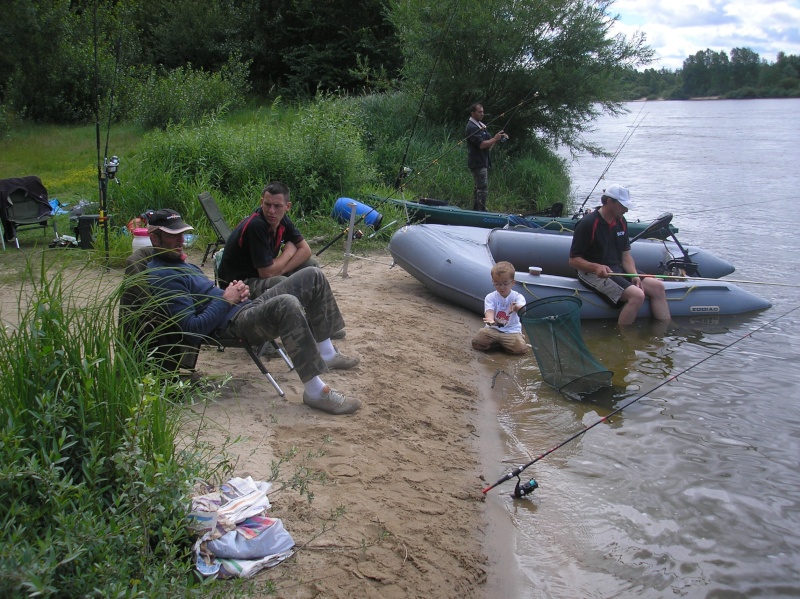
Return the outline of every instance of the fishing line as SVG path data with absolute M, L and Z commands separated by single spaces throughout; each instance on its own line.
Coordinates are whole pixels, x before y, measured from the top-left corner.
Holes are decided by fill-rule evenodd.
M 668 378 L 648 391 L 627 402 L 604 417 L 572 435 L 557 445 L 543 453 L 529 462 L 510 471 L 496 482 L 482 490 L 483 494 L 516 476 L 517 482 L 514 493 L 515 497 L 519 498 L 531 493 L 538 487 L 538 483 L 532 478 L 527 482 L 523 483 L 519 477 L 522 472 L 532 465 L 598 425 L 608 420 L 634 403 L 647 396 L 654 391 L 666 385 L 713 357 L 719 354 L 764 328 L 787 316 L 800 308 L 800 306 L 796 306 L 787 312 L 765 323 L 705 357 L 697 362 Z
M 773 204 L 775 201 L 773 198 L 772 200 L 768 200 L 753 202 L 749 202 L 741 204 L 735 205 L 728 205 L 720 207 L 711 208 L 700 210 L 694 210 L 690 212 L 682 213 L 675 214 L 674 216 L 690 216 L 692 215 L 710 211 L 719 211 L 723 209 L 735 208 L 760 204 L 769 203 Z
M 533 98 L 537 98 L 539 96 L 539 92 L 533 89 L 523 98 L 512 110 L 505 124 L 501 129 L 501 131 L 505 131 L 512 118 L 517 110 L 525 103 L 530 99 L 531 94 Z M 497 118 L 501 117 L 506 113 L 501 113 Z
M 730 283 L 751 284 L 777 286 L 799 288 L 800 284 L 793 284 L 762 281 L 740 280 L 736 279 L 710 278 L 688 276 L 670 275 L 641 274 L 635 273 L 611 273 L 610 276 L 631 277 L 650 277 L 659 279 L 676 280 L 680 281 L 689 280 L 708 281 L 722 283 Z
M 636 116 L 631 127 L 623 137 L 615 151 L 612 155 L 610 160 L 579 208 L 573 216 L 573 220 L 577 218 L 592 195 L 600 182 L 605 176 L 621 152 L 647 115 L 647 113 L 639 118 L 645 104 L 644 102 Z

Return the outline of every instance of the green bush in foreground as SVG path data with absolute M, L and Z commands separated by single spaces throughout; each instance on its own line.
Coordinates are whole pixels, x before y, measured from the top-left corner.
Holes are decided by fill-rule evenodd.
M 176 443 L 182 412 L 174 402 L 185 392 L 183 386 L 150 369 L 146 358 L 118 337 L 115 313 L 116 293 L 101 301 L 85 281 L 97 281 L 96 277 L 77 278 L 85 283 L 65 283 L 59 273 L 48 271 L 43 262 L 40 269 L 28 268 L 33 285 L 28 298 L 20 297 L 19 325 L 0 330 L 0 419 L 0 534 L 0 597 L 180 597 L 201 591 L 191 571 L 191 539 L 186 524 L 187 498 L 195 479 L 208 474 L 198 455 L 179 450 Z

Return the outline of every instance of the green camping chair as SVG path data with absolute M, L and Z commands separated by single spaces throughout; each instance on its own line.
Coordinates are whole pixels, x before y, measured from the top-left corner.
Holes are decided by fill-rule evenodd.
M 199 201 L 217 237 L 215 241 L 208 243 L 200 266 L 204 266 L 209 255 L 225 244 L 232 231 L 224 219 L 215 201 L 209 192 L 203 192 L 198 195 Z
M 38 177 L 33 176 L 0 180 L 0 206 L 2 214 L 3 239 L 3 250 L 6 242 L 12 243 L 19 249 L 18 230 L 28 228 L 41 227 L 45 233 L 49 223 L 52 224 L 56 240 L 58 237 L 57 227 L 52 208 L 49 203 L 47 191 Z

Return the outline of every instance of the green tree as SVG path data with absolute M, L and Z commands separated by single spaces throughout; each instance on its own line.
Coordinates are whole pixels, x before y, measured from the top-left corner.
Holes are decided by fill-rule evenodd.
M 483 101 L 495 130 L 505 125 L 513 140 L 523 141 L 535 132 L 537 137 L 579 149 L 587 147 L 581 136 L 601 110 L 619 114 L 623 95 L 618 83 L 625 67 L 634 67 L 651 63 L 653 51 L 645 45 L 644 34 L 637 34 L 630 39 L 609 33 L 616 18 L 609 12 L 611 1 L 573 0 L 498 0 L 488 3 L 471 0 L 436 2 L 429 0 L 393 0 L 392 19 L 401 37 L 406 61 L 405 76 L 412 89 L 422 90 L 431 78 L 425 113 L 432 121 L 463 127 L 468 106 L 475 101 Z
M 709 70 L 710 79 L 708 93 L 710 95 L 722 95 L 730 90 L 730 63 L 727 54 L 723 51 L 710 53 Z
M 728 57 L 724 51 L 716 52 L 710 49 L 699 51 L 693 56 L 688 57 L 683 64 L 683 92 L 688 97 L 697 97 L 719 95 L 726 93 L 730 88 L 730 65 Z
M 731 84 L 734 89 L 739 89 L 747 87 L 757 87 L 758 83 L 759 69 L 759 55 L 748 48 L 733 48 L 730 55 L 731 69 Z
M 0 20 L 0 37 L 7 41 L 0 46 L 0 88 L 3 100 L 24 116 L 37 120 L 69 123 L 89 120 L 94 116 L 97 91 L 102 98 L 107 94 L 114 70 L 114 52 L 107 33 L 116 27 L 115 15 L 104 3 L 100 3 L 97 25 L 98 35 L 98 66 L 100 73 L 100 89 L 95 89 L 94 33 L 95 21 L 91 3 L 71 2 L 67 0 L 11 0 L 4 2 L 3 16 Z
M 185 66 L 190 63 L 194 68 L 209 72 L 219 71 L 227 62 L 230 56 L 242 52 L 245 42 L 240 34 L 247 25 L 248 15 L 242 8 L 247 8 L 248 2 L 194 0 L 127 0 L 125 29 L 136 31 L 137 42 L 130 58 L 134 64 L 161 67 L 170 70 Z
M 312 96 L 318 91 L 357 91 L 367 83 L 366 76 L 386 79 L 396 78 L 402 61 L 393 25 L 386 19 L 386 0 L 352 0 L 348 2 L 320 2 L 316 0 L 247 0 L 241 3 L 246 23 L 239 35 L 243 40 L 243 56 L 253 60 L 252 73 L 254 89 L 265 94 L 277 86 L 278 92 L 296 96 Z

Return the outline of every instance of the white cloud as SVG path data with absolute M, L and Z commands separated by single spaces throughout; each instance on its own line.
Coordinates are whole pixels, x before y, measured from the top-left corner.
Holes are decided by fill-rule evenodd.
M 729 53 L 734 47 L 748 47 L 770 62 L 774 61 L 779 51 L 800 56 L 800 0 L 672 0 L 668 3 L 661 0 L 619 0 L 611 5 L 610 12 L 621 16 L 613 31 L 629 36 L 638 30 L 645 33 L 648 45 L 656 51 L 656 63 L 650 66 L 657 68 L 665 67 L 671 70 L 681 68 L 686 58 L 708 48 Z

